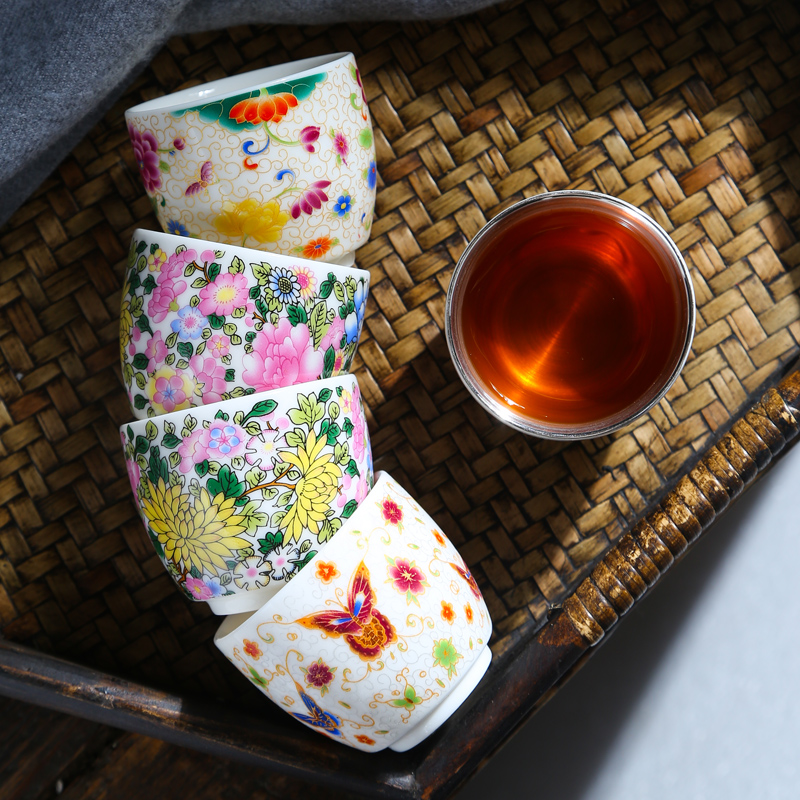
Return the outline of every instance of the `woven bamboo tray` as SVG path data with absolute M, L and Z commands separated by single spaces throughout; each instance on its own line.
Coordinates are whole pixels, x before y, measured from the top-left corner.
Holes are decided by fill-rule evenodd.
M 0 232 L 0 622 L 0 692 L 361 793 L 394 797 L 446 797 L 560 683 L 623 614 L 800 429 L 800 372 L 789 369 L 800 350 L 800 117 L 800 15 L 792 2 L 571 0 L 507 4 L 446 22 L 290 28 L 244 27 L 172 40 L 117 104 Z M 211 644 L 218 618 L 180 596 L 149 546 L 133 506 L 116 428 L 130 417 L 118 365 L 118 299 L 127 248 L 134 227 L 156 228 L 127 139 L 123 109 L 165 92 L 278 62 L 341 50 L 356 52 L 373 115 L 380 173 L 376 223 L 356 262 L 373 276 L 365 330 L 354 366 L 367 404 L 376 465 L 394 475 L 442 525 L 476 575 L 495 621 L 492 670 L 455 718 L 410 754 L 361 755 L 309 733 L 246 686 Z M 489 218 L 524 196 L 565 187 L 602 191 L 639 205 L 671 233 L 691 268 L 698 302 L 697 332 L 690 360 L 667 397 L 646 416 L 614 436 L 569 444 L 527 438 L 488 418 L 458 381 L 443 338 L 445 293 L 455 263 L 469 240 Z

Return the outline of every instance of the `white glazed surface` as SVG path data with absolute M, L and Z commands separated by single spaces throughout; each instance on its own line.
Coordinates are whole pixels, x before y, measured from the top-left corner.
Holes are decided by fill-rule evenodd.
M 347 373 L 355 353 L 364 319 L 370 274 L 363 270 L 332 265 L 139 229 L 133 233 L 122 297 L 120 332 L 122 372 L 134 416 L 141 419 L 240 396 Z
M 268 697 L 305 724 L 335 740 L 371 753 L 405 740 L 409 747 L 418 740 L 413 732 L 453 695 L 462 701 L 489 665 L 484 654 L 492 630 L 490 616 L 475 582 L 455 548 L 421 507 L 387 473 L 379 473 L 373 490 L 337 534 L 281 592 L 253 614 L 227 618 L 214 641 L 227 658 Z M 434 730 L 423 726 L 422 738 Z M 471 681 L 473 667 L 478 679 Z
M 148 536 L 163 564 L 184 593 L 193 600 L 208 602 L 214 614 L 235 613 L 258 608 L 285 585 L 354 512 L 372 485 L 372 454 L 356 377 L 347 375 L 134 422 L 120 429 L 130 481 Z
M 254 71 L 245 85 L 246 75 L 213 84 L 207 96 L 201 87 L 154 101 L 127 110 L 126 116 L 134 152 L 144 184 L 160 224 L 167 232 L 332 262 L 366 243 L 371 228 L 377 177 L 371 121 L 353 54 L 338 54 L 310 69 L 293 70 L 293 64 L 282 65 L 280 72 Z M 265 121 L 252 103 L 245 114 L 235 103 L 279 97 L 283 107 Z M 292 95 L 294 107 L 285 106 L 286 95 Z M 295 63 L 301 69 L 308 61 Z

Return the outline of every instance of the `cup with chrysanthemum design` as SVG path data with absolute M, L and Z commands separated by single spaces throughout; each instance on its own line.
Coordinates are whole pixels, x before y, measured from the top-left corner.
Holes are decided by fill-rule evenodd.
M 190 599 L 207 602 L 215 614 L 229 614 L 257 609 L 296 576 L 353 513 L 366 496 L 373 481 L 372 456 L 364 410 L 355 376 L 344 375 L 176 412 L 123 425 L 120 430 L 125 459 L 134 496 L 149 539 L 171 576 Z
M 364 320 L 370 278 L 368 271 L 198 240 L 139 229 L 133 235 L 121 300 L 120 344 L 122 373 L 133 414 L 140 419 L 346 373 L 354 357 Z
M 296 578 L 254 613 L 228 616 L 215 635 L 215 644 L 246 678 L 298 721 L 336 741 L 370 753 L 386 748 L 404 752 L 419 743 L 447 720 L 480 682 L 492 658 L 488 645 L 493 625 L 476 580 L 452 543 L 428 513 L 386 472 L 377 474 L 375 486 L 353 514 Z

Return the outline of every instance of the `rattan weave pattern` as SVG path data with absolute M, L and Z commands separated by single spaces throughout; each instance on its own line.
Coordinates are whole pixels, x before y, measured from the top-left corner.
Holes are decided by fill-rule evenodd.
M 0 233 L 0 624 L 5 637 L 166 686 L 207 687 L 219 696 L 232 683 L 210 640 L 218 622 L 202 605 L 183 600 L 153 554 L 134 509 L 116 428 L 130 417 L 118 367 L 118 306 L 126 249 L 135 226 L 156 228 L 127 139 L 122 113 L 130 105 L 177 88 L 282 61 L 344 49 L 356 52 L 375 123 L 379 173 L 378 218 L 357 262 L 373 274 L 366 324 L 355 367 L 368 406 L 376 466 L 388 470 L 416 495 L 457 544 L 485 593 L 496 627 L 493 649 L 499 656 L 543 621 L 549 605 L 560 603 L 594 564 L 736 414 L 800 349 L 800 114 L 800 14 L 792 2 L 569 0 L 504 4 L 466 18 L 436 23 L 241 28 L 171 40 L 140 79 Z M 445 291 L 458 255 L 487 219 L 526 195 L 560 188 L 598 189 L 646 209 L 674 238 L 690 265 L 698 301 L 697 333 L 691 358 L 671 392 L 649 415 L 613 437 L 569 444 L 527 439 L 487 417 L 456 377 L 443 337 Z

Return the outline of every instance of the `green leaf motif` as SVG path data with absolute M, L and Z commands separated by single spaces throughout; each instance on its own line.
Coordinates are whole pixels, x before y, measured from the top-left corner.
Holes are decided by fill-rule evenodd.
M 270 399 L 266 400 L 258 401 L 252 408 L 248 414 L 244 417 L 243 422 L 245 422 L 249 419 L 270 414 L 277 408 L 277 402 Z
M 195 465 L 195 470 L 196 474 L 200 477 L 204 477 L 209 471 L 210 465 L 207 459 L 202 462 Z
M 281 546 L 283 542 L 283 535 L 278 532 L 274 533 L 267 533 L 265 537 L 258 540 L 259 550 L 262 554 L 267 555 L 274 550 Z
M 357 138 L 358 142 L 363 148 L 367 149 L 371 147 L 373 142 L 373 134 L 371 128 L 363 128 L 360 132 Z
M 137 320 L 136 324 L 139 329 L 144 333 L 148 333 L 154 336 L 154 333 L 151 327 L 148 319 L 146 315 L 142 314 Z
M 305 323 L 308 322 L 308 317 L 303 306 L 292 305 L 287 307 L 288 318 L 292 325 L 294 327 L 301 323 Z
M 354 513 L 358 506 L 357 500 L 352 499 L 345 505 L 342 511 L 341 516 L 346 519 L 350 517 Z
M 318 348 L 326 331 L 329 326 L 327 323 L 327 305 L 323 302 L 317 302 L 308 318 L 308 325 L 313 337 L 313 342 L 314 350 Z
M 134 395 L 134 407 L 138 410 L 144 409 L 148 402 L 146 397 L 142 395 Z
M 213 282 L 220 273 L 221 271 L 221 264 L 214 262 L 208 266 L 207 271 L 209 281 Z
M 157 285 L 155 278 L 150 274 L 145 280 L 142 285 L 144 291 L 144 295 L 150 294 Z
M 148 421 L 145 427 L 145 434 L 148 440 L 152 442 L 158 434 L 158 430 L 155 425 L 152 421 Z
M 244 272 L 245 268 L 245 264 L 239 256 L 234 256 L 230 266 L 229 265 L 228 272 L 231 274 L 240 274 Z
M 148 365 L 149 361 L 148 357 L 143 353 L 137 353 L 134 357 L 132 361 L 134 368 L 141 370 L 146 370 Z
M 328 378 L 332 376 L 335 364 L 335 352 L 332 346 L 329 346 L 324 355 L 323 373 L 322 378 Z
M 259 286 L 255 285 L 250 288 L 249 293 L 249 298 L 254 300 L 258 298 L 260 294 Z
M 340 426 L 336 423 L 332 422 L 329 426 L 327 430 L 327 444 L 330 446 L 334 446 L 337 438 L 341 430 Z
M 149 440 L 145 436 L 139 435 L 136 436 L 134 452 L 138 454 L 139 453 L 145 453 L 148 451 L 150 444 Z
M 161 441 L 162 445 L 168 449 L 173 449 L 181 444 L 182 440 L 174 434 L 166 434 Z
M 352 477 L 356 477 L 360 476 L 357 464 L 355 460 L 351 458 L 345 470 L 347 474 Z
M 193 345 L 188 342 L 180 342 L 177 346 L 178 353 L 185 359 L 190 359 L 193 354 Z
M 209 324 L 211 328 L 216 330 L 220 329 L 224 326 L 225 322 L 225 317 L 213 314 L 210 314 L 208 317 Z
M 328 388 L 323 388 L 318 394 L 318 399 L 320 403 L 325 403 L 331 398 L 332 394 L 332 390 Z
M 216 477 L 209 478 L 207 484 L 207 488 L 212 497 L 222 493 L 225 497 L 232 498 L 238 497 L 245 490 L 245 486 L 239 481 L 235 473 L 231 471 L 230 466 L 224 465 L 220 469 Z
M 227 382 L 231 382 L 235 380 L 235 370 L 233 369 L 227 369 L 225 373 L 225 381 Z
M 305 435 L 303 431 L 297 428 L 292 431 L 289 431 L 285 436 L 286 444 L 290 447 L 301 447 L 305 442 Z
M 254 276 L 260 286 L 264 286 L 268 283 L 271 273 L 271 265 L 265 262 L 258 264 L 250 264 Z

